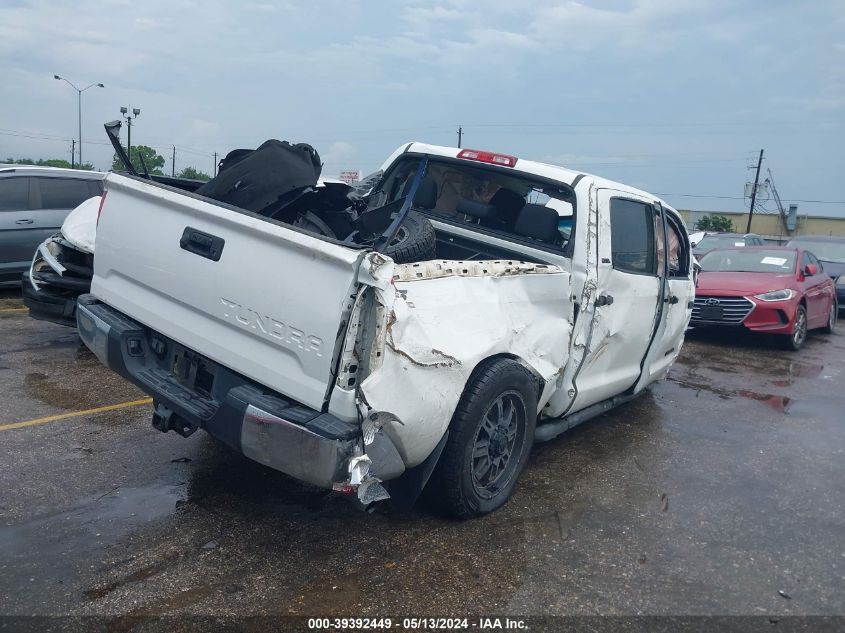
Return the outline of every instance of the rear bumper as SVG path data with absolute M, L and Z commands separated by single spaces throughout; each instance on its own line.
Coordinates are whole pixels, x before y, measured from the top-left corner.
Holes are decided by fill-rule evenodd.
M 343 484 L 350 479 L 350 460 L 361 454 L 362 440 L 359 426 L 308 408 L 269 390 L 151 330 L 87 294 L 79 297 L 77 304 L 77 323 L 80 336 L 101 362 L 138 386 L 153 397 L 156 408 L 153 423 L 160 431 L 174 430 L 185 436 L 200 428 L 252 459 L 308 483 L 327 488 Z

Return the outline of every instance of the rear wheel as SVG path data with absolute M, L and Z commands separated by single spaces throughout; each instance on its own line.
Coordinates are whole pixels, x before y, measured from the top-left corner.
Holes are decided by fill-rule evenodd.
M 802 347 L 806 339 L 808 326 L 807 321 L 806 309 L 803 305 L 799 304 L 796 310 L 796 314 L 792 333 L 788 335 L 784 338 L 784 344 L 787 349 L 796 351 Z
M 833 333 L 835 332 L 838 315 L 839 311 L 839 307 L 838 302 L 836 297 L 834 297 L 831 305 L 829 317 L 827 325 L 822 329 L 826 333 Z
M 429 496 L 438 499 L 449 514 L 456 518 L 468 518 L 480 516 L 496 510 L 508 500 L 525 465 L 533 443 L 536 420 L 537 390 L 534 378 L 523 366 L 513 360 L 503 359 L 494 361 L 477 370 L 467 386 L 451 422 L 449 438 L 429 484 Z

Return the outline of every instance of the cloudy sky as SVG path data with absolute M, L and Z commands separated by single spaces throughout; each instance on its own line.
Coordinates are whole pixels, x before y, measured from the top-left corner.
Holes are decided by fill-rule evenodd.
M 170 161 L 171 145 L 177 145 L 176 171 L 189 164 L 210 173 L 213 153 L 254 146 L 268 138 L 311 142 L 324 158 L 326 176 L 344 169 L 374 170 L 395 147 L 410 139 L 455 146 L 457 126 L 463 126 L 465 147 L 496 150 L 592 172 L 659 193 L 680 209 L 743 209 L 743 188 L 761 147 L 784 202 L 798 200 L 802 212 L 845 216 L 845 2 L 841 0 L 447 0 L 333 0 L 240 2 L 219 0 L 75 0 L 71 2 L 0 0 L 0 157 L 69 157 L 70 137 L 77 135 L 76 92 L 52 75 L 63 75 L 81 87 L 97 81 L 106 85 L 83 93 L 83 159 L 105 169 L 112 159 L 101 123 L 118 118 L 120 105 L 142 109 L 133 129 L 133 142 L 155 146 Z

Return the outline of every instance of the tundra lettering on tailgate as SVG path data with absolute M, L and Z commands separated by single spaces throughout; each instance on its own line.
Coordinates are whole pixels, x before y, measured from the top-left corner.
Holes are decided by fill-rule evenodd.
M 228 320 L 243 328 L 255 331 L 271 339 L 291 347 L 295 347 L 312 353 L 321 358 L 322 339 L 318 338 L 268 315 L 263 315 L 252 309 L 225 298 L 220 298 L 223 306 L 223 317 Z

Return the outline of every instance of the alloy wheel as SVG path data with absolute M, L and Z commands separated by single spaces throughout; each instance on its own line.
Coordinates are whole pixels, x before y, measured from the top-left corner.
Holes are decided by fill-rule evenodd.
M 796 317 L 796 322 L 793 330 L 792 339 L 796 347 L 801 345 L 806 337 L 807 333 L 807 327 L 806 312 L 803 310 L 798 310 Z
M 494 496 L 511 478 L 517 469 L 523 444 L 526 440 L 525 433 L 527 409 L 521 395 L 515 391 L 507 391 L 494 400 L 481 422 L 472 449 L 472 483 L 479 495 L 486 498 Z

